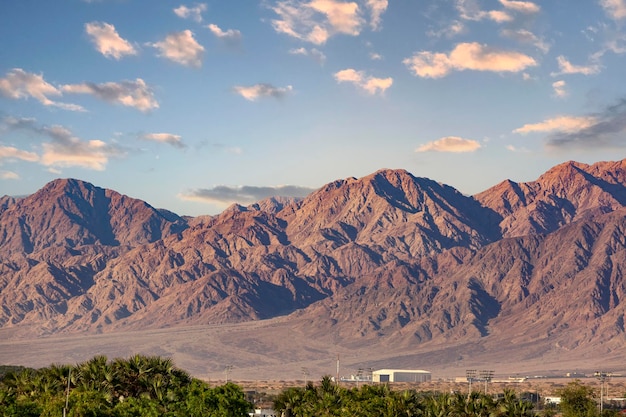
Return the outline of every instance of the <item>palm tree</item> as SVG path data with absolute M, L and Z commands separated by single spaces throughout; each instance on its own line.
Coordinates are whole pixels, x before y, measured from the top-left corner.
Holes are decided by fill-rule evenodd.
M 415 391 L 406 390 L 400 393 L 394 393 L 392 396 L 388 397 L 388 405 L 387 415 L 391 417 L 414 417 L 422 415 L 424 411 L 424 407 L 421 402 L 419 397 Z
M 532 415 L 533 403 L 518 398 L 514 390 L 510 389 L 505 389 L 502 398 L 497 403 L 497 415 L 500 417 L 526 417 Z
M 454 400 L 449 394 L 445 393 L 441 393 L 436 395 L 430 396 L 426 398 L 424 406 L 424 417 L 446 417 L 451 416 L 453 411 L 454 405 Z

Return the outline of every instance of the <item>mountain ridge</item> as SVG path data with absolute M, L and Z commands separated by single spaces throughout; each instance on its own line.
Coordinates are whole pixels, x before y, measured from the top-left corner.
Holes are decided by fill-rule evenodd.
M 626 160 L 588 165 L 571 161 L 556 166 L 529 183 L 506 180 L 474 196 L 466 196 L 452 187 L 399 170 L 382 169 L 362 178 L 349 178 L 331 182 L 302 199 L 270 199 L 245 207 L 236 205 L 215 216 L 185 218 L 120 194 L 74 179 L 54 180 L 32 195 L 16 199 L 4 196 L 0 202 L 0 328 L 39 334 L 94 333 L 183 326 L 232 324 L 283 317 L 305 337 L 328 341 L 328 345 L 383 347 L 401 359 L 411 347 L 461 346 L 472 343 L 488 347 L 499 341 L 527 346 L 534 342 L 536 352 L 564 349 L 585 351 L 601 345 L 615 352 L 624 339 L 626 285 L 621 266 L 626 264 Z

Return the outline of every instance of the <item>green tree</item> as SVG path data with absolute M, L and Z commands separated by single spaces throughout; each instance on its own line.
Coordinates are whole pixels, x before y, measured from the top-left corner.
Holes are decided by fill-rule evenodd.
M 593 389 L 582 384 L 577 380 L 569 383 L 562 389 L 557 391 L 561 398 L 559 406 L 562 413 L 563 417 L 597 417 L 598 413 L 596 405 L 595 396 Z
M 511 389 L 505 389 L 502 398 L 497 403 L 497 413 L 499 417 L 529 417 L 533 415 L 533 405 L 530 401 L 525 401 L 517 397 L 515 391 Z
M 445 393 L 439 393 L 441 394 L 432 395 L 428 396 L 425 400 L 424 409 L 424 417 L 447 417 L 452 415 L 454 407 L 454 400 L 449 394 Z

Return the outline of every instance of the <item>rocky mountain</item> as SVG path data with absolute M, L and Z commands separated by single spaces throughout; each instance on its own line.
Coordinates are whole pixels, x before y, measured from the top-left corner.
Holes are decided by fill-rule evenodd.
M 270 199 L 247 207 L 234 206 L 219 215 L 185 219 L 132 198 L 76 180 L 55 180 L 33 195 L 17 199 L 4 196 L 0 204 L 0 326 L 42 334 L 123 330 L 242 322 L 288 315 L 306 337 L 330 339 L 342 347 L 392 343 L 395 349 L 439 344 L 454 345 L 484 340 L 520 344 L 542 341 L 569 349 L 601 345 L 606 351 L 623 345 L 626 286 L 623 275 L 626 262 L 626 160 L 589 165 L 571 162 L 556 166 L 531 183 L 517 183 L 507 180 L 475 196 L 466 196 L 451 187 L 399 170 L 382 170 L 364 177 L 333 181 L 301 200 Z

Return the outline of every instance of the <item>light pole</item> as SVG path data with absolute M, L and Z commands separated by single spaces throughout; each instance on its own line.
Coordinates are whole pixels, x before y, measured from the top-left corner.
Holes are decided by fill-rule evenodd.
M 466 377 L 469 384 L 468 395 L 468 399 L 471 394 L 472 390 L 472 382 L 476 377 L 477 371 L 474 369 L 470 369 L 472 370 L 466 370 Z
M 304 384 L 306 388 L 307 382 L 307 377 L 309 374 L 309 372 L 307 368 L 305 367 L 301 367 L 304 378 Z
M 604 388 L 604 384 L 607 379 L 611 376 L 611 373 L 609 373 L 602 371 L 595 371 L 594 375 L 600 382 L 600 417 L 602 417 L 603 412 Z
M 225 368 L 225 374 L 226 384 L 228 383 L 229 379 L 229 372 L 232 370 L 233 366 L 231 365 L 227 365 Z
M 480 379 L 485 381 L 485 396 L 487 393 L 487 388 L 488 382 L 490 382 L 493 376 L 494 372 L 493 370 L 481 370 L 480 373 Z

